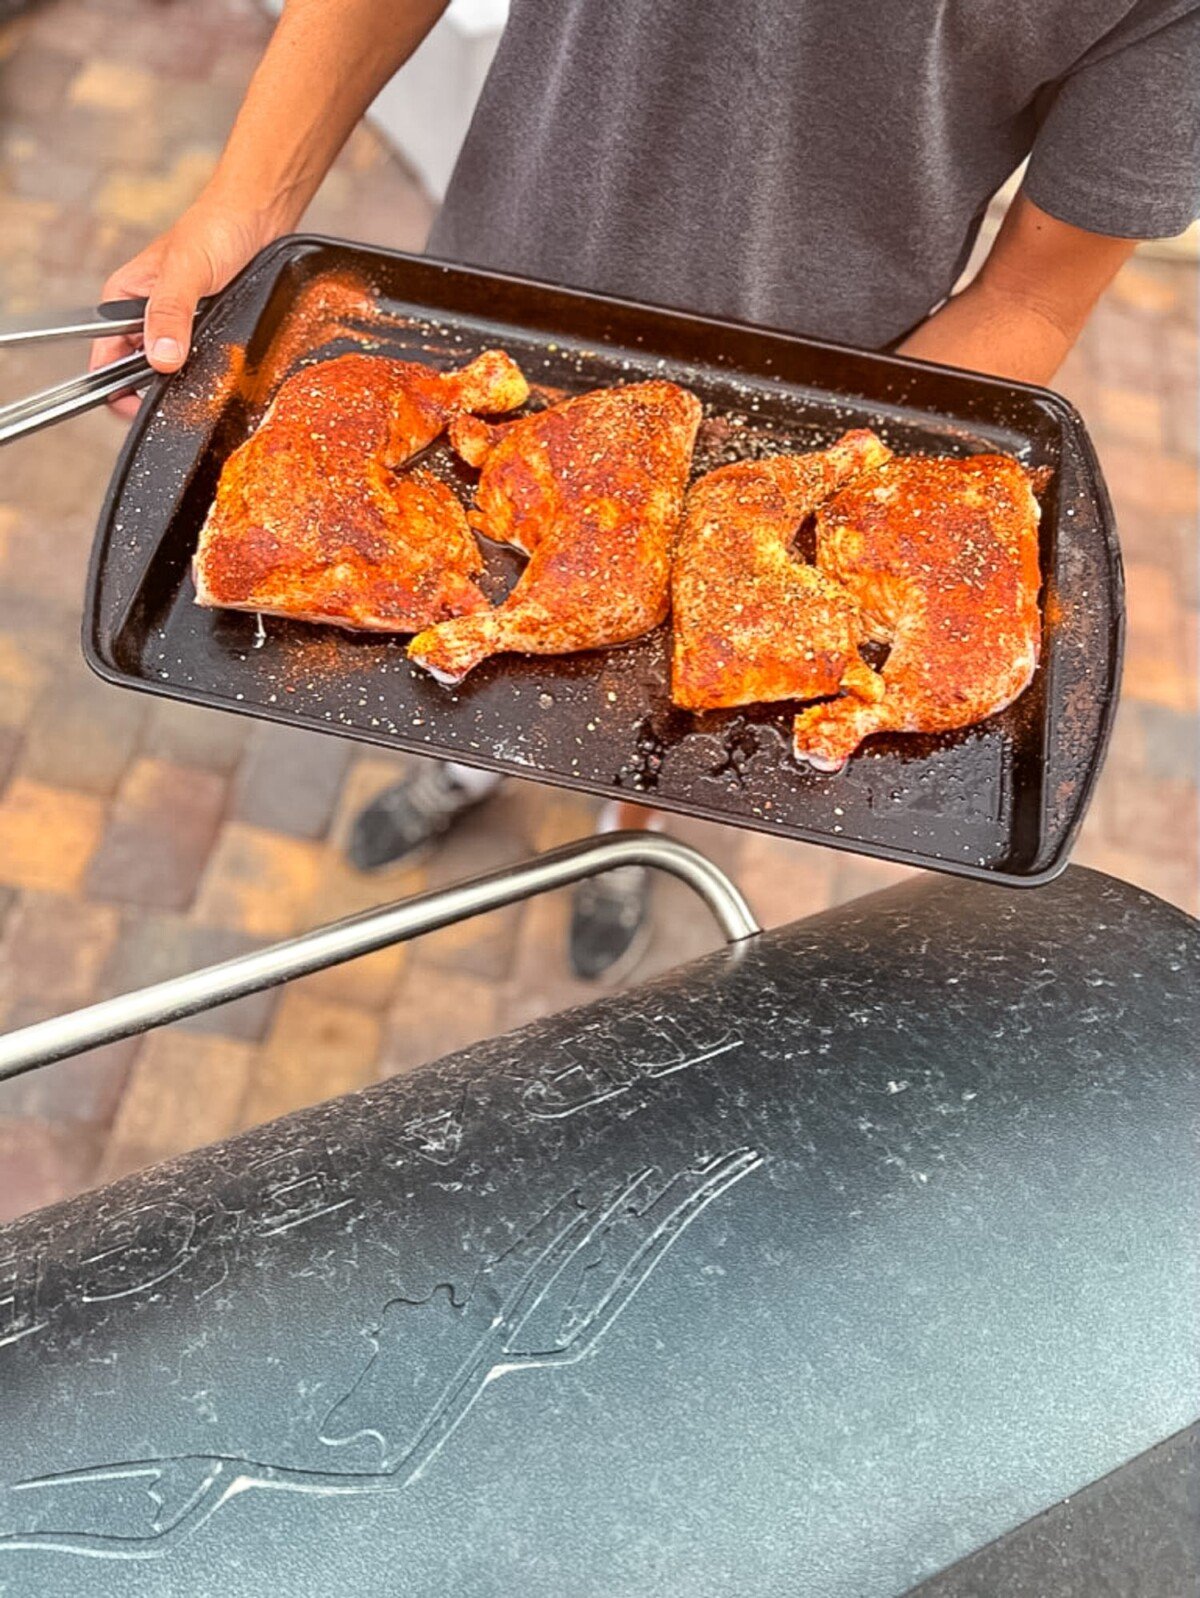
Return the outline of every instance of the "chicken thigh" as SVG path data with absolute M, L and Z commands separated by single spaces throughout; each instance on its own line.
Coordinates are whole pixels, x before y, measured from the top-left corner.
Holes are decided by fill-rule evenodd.
M 801 521 L 835 490 L 889 458 L 890 452 L 872 432 L 856 429 L 824 451 L 740 462 L 720 468 L 699 479 L 688 494 L 672 575 L 673 652 L 672 697 L 682 707 L 697 710 L 834 694 L 841 689 L 870 696 L 882 692 L 882 683 L 857 653 L 863 629 L 856 603 L 842 587 L 793 554 L 791 547 Z
M 483 564 L 459 501 L 448 487 L 426 471 L 397 476 L 395 469 L 434 440 L 452 418 L 467 411 L 502 412 L 523 404 L 529 389 L 518 367 L 501 351 L 488 351 L 457 372 L 441 373 L 420 364 L 353 353 L 301 369 L 283 384 L 259 427 L 226 461 L 193 564 L 198 603 L 371 630 L 413 632 L 449 616 L 486 609 L 486 601 L 472 580 Z
M 817 514 L 817 563 L 826 574 L 844 585 L 861 607 L 869 635 L 892 646 L 882 669 L 883 694 L 874 702 L 842 697 L 811 707 L 796 717 L 793 745 L 797 758 L 825 771 L 838 770 L 866 736 L 879 731 L 941 731 L 970 725 L 1004 708 L 1026 688 L 1036 668 L 1040 645 L 1038 525 L 1040 513 L 1029 472 L 1011 456 L 983 454 L 968 458 L 918 457 L 895 459 L 845 488 Z

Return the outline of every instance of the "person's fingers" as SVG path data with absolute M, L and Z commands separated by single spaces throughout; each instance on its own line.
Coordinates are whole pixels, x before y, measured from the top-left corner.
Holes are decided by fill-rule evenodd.
M 110 276 L 101 289 L 98 303 L 114 300 L 145 297 L 149 292 L 157 272 L 160 247 L 157 242 L 125 264 Z M 102 337 L 94 340 L 90 349 L 88 366 L 90 371 L 141 348 L 142 338 L 140 333 Z
M 154 289 L 170 247 L 171 236 L 165 233 L 138 255 L 117 269 L 107 280 L 100 291 L 99 302 L 136 298 L 148 298 Z M 145 328 L 135 333 L 98 338 L 92 343 L 89 356 L 89 371 L 143 349 Z M 125 419 L 132 419 L 140 407 L 140 398 L 136 393 L 111 398 L 106 404 L 113 413 Z
M 88 367 L 89 371 L 110 363 L 132 352 L 140 347 L 140 338 L 126 334 L 95 339 L 90 348 Z
M 189 251 L 167 252 L 160 271 L 150 291 L 144 330 L 144 344 L 150 362 L 160 372 L 173 372 L 183 365 L 190 345 L 192 323 L 198 300 L 209 284 L 210 270 L 203 258 Z
M 161 235 L 139 253 L 114 271 L 104 283 L 100 293 L 100 302 L 147 296 L 156 278 L 167 243 L 168 235 Z
M 137 415 L 141 402 L 140 397 L 136 394 L 129 394 L 120 396 L 107 402 L 109 408 L 112 413 L 124 420 L 131 420 Z
M 93 370 L 135 352 L 141 347 L 141 338 L 137 335 L 118 335 L 96 340 L 92 343 L 89 356 L 88 369 Z M 136 413 L 140 402 L 136 393 L 110 399 L 107 403 L 113 413 L 130 420 Z

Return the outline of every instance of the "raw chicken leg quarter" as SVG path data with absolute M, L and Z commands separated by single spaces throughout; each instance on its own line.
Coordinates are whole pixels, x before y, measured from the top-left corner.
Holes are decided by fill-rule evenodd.
M 1011 456 L 982 454 L 967 458 L 913 457 L 893 460 L 839 492 L 817 515 L 817 566 L 843 585 L 860 607 L 870 636 L 891 646 L 882 670 L 883 693 L 873 702 L 841 697 L 800 712 L 794 727 L 795 756 L 821 770 L 838 770 L 865 738 L 879 731 L 934 732 L 970 726 L 1004 708 L 1027 688 L 1038 662 L 1040 641 L 1038 524 L 1040 513 L 1030 473 Z
M 456 372 L 442 373 L 420 364 L 352 353 L 301 369 L 283 384 L 259 427 L 226 461 L 192 566 L 199 603 L 369 630 L 409 632 L 454 615 L 485 609 L 487 601 L 471 579 L 482 570 L 482 558 L 455 493 L 431 474 L 418 470 L 404 476 L 395 470 L 436 438 L 453 417 L 469 411 L 504 412 L 524 404 L 529 389 L 519 369 L 505 353 L 492 349 Z
M 409 655 L 441 680 L 456 683 L 485 658 L 500 653 L 560 654 L 625 643 L 660 625 L 668 612 L 670 563 L 702 407 L 693 394 L 667 381 L 651 381 L 584 394 L 537 414 L 493 427 L 465 417 L 451 426 L 452 441 L 467 460 L 483 467 L 470 524 L 485 536 L 526 550 L 531 559 L 511 593 L 497 609 L 464 616 L 424 631 L 410 644 Z

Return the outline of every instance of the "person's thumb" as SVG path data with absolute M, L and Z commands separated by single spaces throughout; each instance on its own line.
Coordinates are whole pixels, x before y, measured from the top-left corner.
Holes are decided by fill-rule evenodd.
M 205 263 L 186 254 L 168 252 L 156 281 L 150 291 L 144 326 L 144 346 L 151 364 L 161 372 L 174 372 L 184 363 L 190 344 L 192 323 L 198 301 L 205 289 L 208 272 Z

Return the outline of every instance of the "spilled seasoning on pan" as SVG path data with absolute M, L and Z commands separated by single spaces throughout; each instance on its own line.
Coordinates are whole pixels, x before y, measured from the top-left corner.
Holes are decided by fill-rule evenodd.
M 245 345 L 230 343 L 222 346 L 222 360 L 214 379 L 210 376 L 202 394 L 172 391 L 172 415 L 184 425 L 197 426 L 218 419 L 231 400 L 237 399 L 254 411 L 266 406 L 289 373 L 308 355 L 337 338 L 364 344 L 374 343 L 375 334 L 360 324 L 375 314 L 375 298 L 364 280 L 350 273 L 323 275 L 302 287 L 259 360 L 250 362 Z
M 324 273 L 301 288 L 260 361 L 247 372 L 241 395 L 253 407 L 267 403 L 286 376 L 302 358 L 335 338 L 349 338 L 366 344 L 374 337 L 369 329 L 354 325 L 374 315 L 376 308 L 375 296 L 364 280 L 349 272 Z
M 174 421 L 185 427 L 200 427 L 219 418 L 230 401 L 243 395 L 247 384 L 245 349 L 241 344 L 230 343 L 220 346 L 220 365 L 214 377 L 208 378 L 202 392 L 189 392 L 178 379 L 167 392 L 166 404 Z M 183 380 L 188 376 L 185 368 Z

